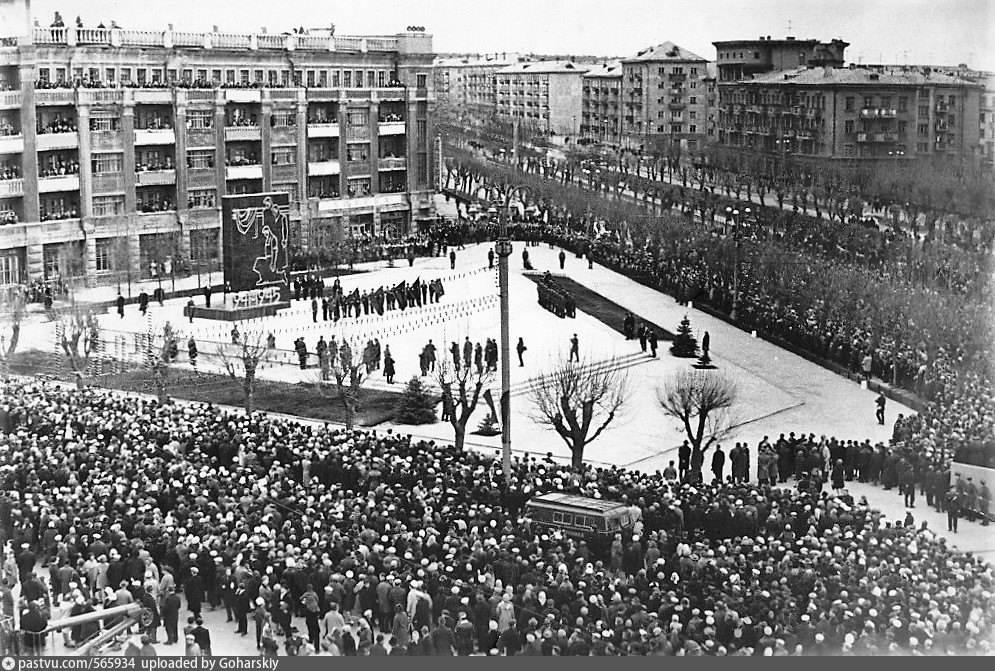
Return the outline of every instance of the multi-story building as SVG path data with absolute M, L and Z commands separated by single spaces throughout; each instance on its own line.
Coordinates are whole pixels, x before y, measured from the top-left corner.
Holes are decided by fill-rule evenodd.
M 741 82 L 720 84 L 719 146 L 765 152 L 772 157 L 783 156 L 825 159 L 897 159 L 930 156 L 975 157 L 979 149 L 979 117 L 981 85 L 973 81 L 909 67 L 901 71 L 885 72 L 853 66 L 847 68 L 803 67 L 757 75 Z
M 622 109 L 621 104 L 622 66 L 620 62 L 612 62 L 596 66 L 583 75 L 581 121 L 580 132 L 584 137 L 608 144 L 617 145 L 621 144 L 621 127 Z
M 502 54 L 441 57 L 436 59 L 433 65 L 435 76 L 435 92 L 440 113 L 445 115 L 454 122 L 467 126 L 487 124 L 493 120 L 497 106 L 497 72 L 501 69 L 524 60 L 520 54 Z
M 28 27 L 23 34 L 0 43 L 0 95 L 0 224 L 0 284 L 53 276 L 67 257 L 81 259 L 82 271 L 94 279 L 123 267 L 147 274 L 150 262 L 166 248 L 171 261 L 215 265 L 220 259 L 220 204 L 224 195 L 273 191 L 290 193 L 294 245 L 316 247 L 329 235 L 404 233 L 419 222 L 433 218 L 432 40 L 419 31 L 390 36 L 346 37 L 327 34 L 240 34 L 108 29 Z
M 706 102 L 706 143 L 713 144 L 717 141 L 718 109 L 719 94 L 718 93 L 718 77 L 717 64 L 714 62 L 710 62 L 707 67 L 707 74 L 703 82 L 706 92 L 705 96 Z
M 667 42 L 642 50 L 633 57 L 622 60 L 622 81 L 621 86 L 622 108 L 621 132 L 624 144 L 631 148 L 637 148 L 657 152 L 679 147 L 685 149 L 696 150 L 706 135 L 707 60 L 671 42 Z
M 762 37 L 756 40 L 713 41 L 717 54 L 718 85 L 745 80 L 766 72 L 787 70 L 805 66 L 819 66 L 840 67 L 844 65 L 844 51 L 850 44 L 838 39 L 827 42 L 811 39 L 799 40 L 791 36 L 783 40 L 773 40 L 770 36 Z
M 979 138 L 981 161 L 982 167 L 991 171 L 995 165 L 995 75 L 988 74 L 982 81 L 984 88 L 980 95 L 979 130 Z
M 582 76 L 590 70 L 592 66 L 578 64 L 572 61 L 533 61 L 513 64 L 497 71 L 496 107 L 498 120 L 507 123 L 518 122 L 526 133 L 554 134 L 569 136 L 577 136 L 582 118 Z

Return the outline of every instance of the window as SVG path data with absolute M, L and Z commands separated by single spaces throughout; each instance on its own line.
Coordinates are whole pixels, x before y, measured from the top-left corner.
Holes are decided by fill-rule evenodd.
M 176 68 L 171 68 L 167 70 L 167 78 L 170 84 L 174 84 L 177 80 L 178 76 L 178 72 Z
M 317 84 L 319 88 L 326 88 L 328 80 L 327 75 L 327 70 L 320 70 L 318 73 L 318 80 Z
M 92 159 L 92 170 L 94 174 L 122 173 L 123 169 L 123 158 L 122 154 L 114 153 L 116 154 L 95 154 Z
M 153 84 L 160 85 L 162 82 L 163 76 L 163 70 L 160 68 L 153 68 L 151 71 L 151 81 Z
M 296 125 L 296 111 L 280 110 L 272 112 L 271 121 L 271 126 L 276 127 L 288 127 Z
M 264 70 L 258 69 L 254 71 L 254 82 L 258 84 L 262 84 L 264 80 Z
M 368 126 L 369 120 L 367 111 L 350 111 L 348 114 L 348 123 L 350 127 L 364 127 Z
M 228 84 L 235 84 L 236 80 L 236 71 L 233 69 L 228 69 L 225 73 L 225 82 Z
M 428 182 L 428 161 L 426 153 L 420 153 L 417 158 L 417 179 L 419 184 L 424 184 Z
M 949 105 L 954 105 L 956 102 L 956 96 L 952 94 L 948 96 L 948 101 Z
M 368 178 L 353 178 L 348 180 L 348 197 L 362 197 L 370 195 L 371 189 L 371 180 Z
M 898 134 L 903 136 L 908 134 L 908 121 L 902 120 L 897 123 L 897 128 Z
M 908 97 L 898 97 L 898 111 L 902 112 L 906 112 L 908 108 Z
M 696 104 L 697 104 L 697 99 L 695 96 L 691 96 L 689 100 L 689 103 L 693 105 Z M 675 101 L 675 102 L 679 102 L 679 99 Z
M 211 74 L 212 84 L 218 85 L 222 83 L 222 70 L 218 69 L 213 69 Z
M 422 89 L 427 88 L 427 74 L 418 74 L 416 80 L 417 84 L 417 88 Z
M 192 189 L 189 191 L 188 204 L 189 209 L 207 208 L 211 208 L 215 207 L 216 197 L 216 191 L 211 187 L 206 189 Z M 191 231 L 191 247 L 193 244 L 193 233 L 197 231 Z
M 854 145 L 850 144 L 846 144 L 844 147 L 844 152 L 846 157 L 854 157 Z
M 218 260 L 219 242 L 219 229 L 215 228 L 209 229 L 196 229 L 190 231 L 190 254 L 191 260 L 198 261 L 213 261 Z
M 187 153 L 187 163 L 189 168 L 194 169 L 209 169 L 214 167 L 215 151 L 208 149 L 201 150 L 189 150 Z
M 112 268 L 112 264 L 113 250 L 115 239 L 111 238 L 98 238 L 95 242 L 95 262 L 97 272 L 109 272 Z
M 112 216 L 124 213 L 124 207 L 125 203 L 123 195 L 110 195 L 106 196 L 93 196 L 93 212 L 94 216 Z
M 925 137 L 929 136 L 929 127 L 928 123 L 923 123 L 918 125 L 918 130 L 917 132 L 920 137 Z
M 296 163 L 296 149 L 293 147 L 274 147 L 271 152 L 271 163 L 274 165 L 291 165 Z
M 288 87 L 290 83 L 290 71 L 286 70 L 282 70 L 280 74 L 280 82 L 283 87 Z
M 336 70 L 332 70 L 332 88 L 338 88 L 340 85 L 340 71 Z
M 147 74 L 145 68 L 136 68 L 136 75 L 138 84 L 144 86 L 147 81 Z
M 343 72 L 343 87 L 348 88 L 352 87 L 352 73 L 349 69 Z
M 91 131 L 116 131 L 120 130 L 120 118 L 115 116 L 97 116 L 90 119 L 90 127 Z
M 213 127 L 213 111 L 209 110 L 196 109 L 192 109 L 187 111 L 187 125 L 189 129 L 196 129 L 198 130 L 209 129 Z
M 386 81 L 386 73 L 383 71 L 378 71 L 377 76 L 377 87 L 381 88 L 385 87 Z
M 369 159 L 369 144 L 364 143 L 360 144 L 348 144 L 348 161 L 364 161 Z
M 427 146 L 427 121 L 423 120 L 417 120 L 416 125 L 416 137 L 418 147 L 423 147 Z
M 271 87 L 276 85 L 278 81 L 278 73 L 274 70 L 268 70 L 268 83 Z
M 846 120 L 844 126 L 844 130 L 845 134 L 852 134 L 854 131 L 854 127 L 855 125 L 854 120 Z
M 240 80 L 241 84 L 246 85 L 250 84 L 250 75 L 248 69 L 241 69 L 240 72 Z
M 863 108 L 871 108 L 873 105 L 873 97 L 869 96 L 864 96 L 863 99 Z
M 50 72 L 49 68 L 39 68 L 38 81 L 45 83 L 49 82 Z
M 315 85 L 315 71 L 309 69 L 306 74 L 306 86 L 309 88 L 313 88 Z
M 197 76 L 196 81 L 203 83 L 207 81 L 207 69 L 197 69 Z
M 109 82 L 114 82 L 116 79 L 116 72 L 115 68 L 106 68 L 105 73 L 105 80 Z

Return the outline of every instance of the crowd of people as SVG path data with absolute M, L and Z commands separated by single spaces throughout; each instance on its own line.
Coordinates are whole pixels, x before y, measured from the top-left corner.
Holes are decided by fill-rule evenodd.
M 942 538 L 913 520 L 887 521 L 865 501 L 727 479 L 708 484 L 680 482 L 672 471 L 645 473 L 612 467 L 576 469 L 527 455 L 515 461 L 507 482 L 498 458 L 392 434 L 339 430 L 266 417 L 231 413 L 204 405 L 160 405 L 156 401 L 32 382 L 5 382 L 0 453 L 0 534 L 8 552 L 3 567 L 4 608 L 12 606 L 11 590 L 20 585 L 17 607 L 23 652 L 46 652 L 42 631 L 54 603 L 79 613 L 136 600 L 154 614 L 140 632 L 159 654 L 208 654 L 211 640 L 197 621 L 205 609 L 225 607 L 237 632 L 253 634 L 261 654 L 389 655 L 648 655 L 989 654 L 995 616 L 991 567 L 971 555 L 953 551 Z M 533 524 L 523 513 L 524 503 L 536 493 L 562 491 L 639 506 L 643 518 L 605 549 Z M 179 648 L 178 621 L 189 616 L 184 648 Z M 83 626 L 69 634 L 79 644 L 94 630 Z M 38 559 L 48 566 L 49 584 L 39 579 Z

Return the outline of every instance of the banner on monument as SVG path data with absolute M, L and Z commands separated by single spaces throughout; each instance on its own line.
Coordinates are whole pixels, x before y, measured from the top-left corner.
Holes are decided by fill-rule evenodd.
M 223 225 L 222 236 L 224 263 L 224 280 L 230 291 L 239 292 L 274 286 L 279 287 L 284 298 L 289 294 L 289 253 L 290 220 L 289 195 L 285 193 L 260 193 L 225 196 L 222 200 Z

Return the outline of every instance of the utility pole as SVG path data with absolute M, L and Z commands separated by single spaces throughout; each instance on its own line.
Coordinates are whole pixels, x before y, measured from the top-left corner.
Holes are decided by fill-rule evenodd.
M 506 484 L 511 483 L 511 440 L 510 417 L 510 390 L 511 382 L 509 282 L 509 258 L 512 253 L 512 244 L 508 237 L 508 211 L 510 207 L 510 192 L 506 196 L 499 215 L 499 235 L 496 245 L 499 267 L 501 361 L 501 385 L 502 391 L 500 399 L 502 438 L 502 469 Z M 517 137 L 517 122 L 515 128 Z

